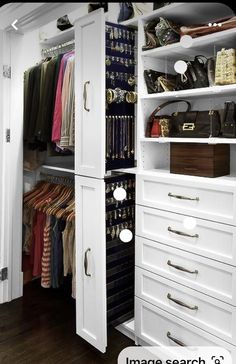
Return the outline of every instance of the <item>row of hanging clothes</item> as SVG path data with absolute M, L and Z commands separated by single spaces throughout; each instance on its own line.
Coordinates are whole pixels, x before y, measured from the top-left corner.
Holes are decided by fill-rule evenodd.
M 61 154 L 66 153 L 69 151 L 74 151 L 74 123 L 75 117 L 74 110 L 75 106 L 74 85 L 74 78 L 75 56 L 74 51 L 72 50 L 65 53 L 43 59 L 40 63 L 24 72 L 24 141 L 28 148 L 33 150 L 38 149 L 41 151 L 47 149 L 47 143 L 54 143 L 55 151 Z
M 72 297 L 75 298 L 75 210 L 74 187 L 74 180 L 62 177 L 58 177 L 60 183 L 50 182 L 50 178 L 54 181 L 56 177 L 48 177 L 49 181 L 41 181 L 30 191 L 24 194 L 23 201 L 23 271 L 31 269 L 32 277 L 36 277 L 41 279 L 41 286 L 45 288 L 58 288 L 64 283 L 64 277 L 72 275 Z

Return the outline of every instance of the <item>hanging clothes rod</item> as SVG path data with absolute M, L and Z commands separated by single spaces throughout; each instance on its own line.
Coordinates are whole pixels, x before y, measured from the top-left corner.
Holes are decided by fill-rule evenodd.
M 61 176 L 57 176 L 48 174 L 41 172 L 40 175 L 42 178 L 42 180 L 52 183 L 58 184 L 62 184 L 70 186 L 74 186 L 74 178 L 65 177 Z
M 42 49 L 41 54 L 42 52 L 42 56 L 45 56 L 53 54 L 53 55 L 57 55 L 66 51 L 73 50 L 74 48 L 75 41 L 73 40 L 66 42 L 50 48 Z

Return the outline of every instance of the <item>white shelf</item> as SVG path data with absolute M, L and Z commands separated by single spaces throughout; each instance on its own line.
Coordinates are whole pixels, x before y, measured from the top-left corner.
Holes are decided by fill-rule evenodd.
M 172 142 L 179 143 L 195 143 L 214 144 L 236 144 L 236 138 L 219 138 L 215 137 L 207 138 L 185 138 L 169 137 L 149 138 L 144 138 L 146 137 L 138 139 L 142 142 L 149 143 L 168 143 Z
M 221 19 L 223 18 L 230 17 L 235 15 L 232 9 L 226 5 L 222 3 L 212 3 L 186 2 L 184 3 L 173 3 L 155 10 L 147 14 L 143 15 L 137 18 L 146 22 L 159 17 L 160 16 L 165 17 L 177 23 L 186 24 L 198 24 L 219 19 L 219 13 Z
M 120 23 L 120 24 L 128 26 L 137 26 L 139 20 L 146 22 L 159 17 L 159 16 L 166 17 L 174 21 L 189 24 L 197 24 L 207 22 L 209 19 L 209 13 L 211 20 L 215 20 L 219 18 L 219 13 L 221 18 L 229 17 L 234 15 L 233 11 L 229 7 L 224 4 L 220 3 L 172 3 L 168 5 L 155 10 L 151 12 L 125 21 Z M 184 11 L 182 10 L 184 6 Z
M 222 48 L 230 48 L 235 46 L 236 36 L 236 28 L 230 29 L 203 36 L 198 37 L 193 39 L 191 47 L 187 48 L 183 47 L 180 42 L 161 47 L 158 47 L 150 50 L 142 51 L 141 54 L 142 57 L 149 57 L 163 59 L 168 58 L 169 60 L 171 54 L 171 60 L 187 59 L 191 59 L 195 56 L 200 54 L 204 54 L 204 56 L 209 57 L 215 54 L 216 51 Z
M 41 168 L 51 170 L 70 173 L 72 174 L 75 173 L 74 169 L 70 166 L 54 165 L 42 165 Z
M 40 41 L 40 44 L 43 46 L 52 46 L 70 41 L 70 40 L 74 39 L 74 27 L 73 27 L 61 32 L 51 37 L 47 38 L 46 38 Z
M 140 95 L 139 97 L 141 100 L 144 99 L 168 99 L 180 97 L 181 98 L 196 98 L 194 97 L 201 98 L 207 96 L 223 96 L 230 95 L 235 96 L 236 92 L 236 84 L 231 84 L 233 85 L 215 86 L 207 87 L 195 89 L 191 89 L 178 91 L 171 91 L 159 93 L 149 94 Z
M 223 183 L 226 185 L 235 187 L 236 181 L 236 176 L 234 173 L 224 176 L 214 178 L 206 177 L 195 176 L 180 174 L 170 173 L 170 170 L 166 169 L 154 169 L 144 170 L 138 169 L 140 170 L 136 170 L 136 174 L 141 175 L 160 177 L 166 178 L 164 177 L 166 177 L 170 178 L 174 180 L 180 180 L 178 179 L 185 180 L 191 182 L 194 178 L 194 181 L 198 180 L 200 184 L 201 183 L 209 183 L 214 185 L 218 185 Z

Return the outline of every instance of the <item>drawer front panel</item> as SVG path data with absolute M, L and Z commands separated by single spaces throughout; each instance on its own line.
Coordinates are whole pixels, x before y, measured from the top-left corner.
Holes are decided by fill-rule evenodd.
M 231 266 L 206 258 L 170 247 L 147 239 L 136 236 L 136 265 L 140 267 L 189 287 L 236 306 L 235 288 L 236 284 L 235 277 L 235 268 Z M 184 269 L 188 271 L 183 271 Z
M 180 340 L 184 344 L 188 346 L 220 346 L 230 351 L 233 359 L 233 364 L 236 360 L 236 347 L 219 338 L 208 333 L 166 312 L 161 309 L 150 304 L 136 297 L 136 302 L 135 307 L 136 311 L 135 315 L 136 319 L 135 324 L 136 334 L 140 339 L 153 346 L 176 346 L 177 344 L 172 341 L 170 337 Z
M 192 218 L 184 215 L 176 214 L 164 211 L 136 205 L 136 217 L 137 221 L 136 226 L 136 235 L 150 239 L 198 254 L 210 258 L 215 259 L 222 262 L 236 266 L 236 227 L 229 225 L 216 223 L 202 219 Z
M 141 205 L 189 215 L 211 220 L 229 224 L 236 224 L 235 201 L 235 195 L 236 191 L 235 187 L 217 184 L 204 182 L 204 178 L 185 176 L 186 178 L 181 177 L 177 178 L 165 178 L 143 175 L 137 175 L 137 204 Z
M 236 342 L 236 307 L 230 305 L 179 284 L 170 280 L 136 267 L 135 277 L 136 281 L 136 296 L 173 314 L 180 318 L 181 318 L 233 344 Z

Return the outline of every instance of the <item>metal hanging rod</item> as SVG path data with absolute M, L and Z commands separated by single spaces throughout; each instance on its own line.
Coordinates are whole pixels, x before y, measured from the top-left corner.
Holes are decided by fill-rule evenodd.
M 67 177 L 59 176 L 52 175 L 41 172 L 40 175 L 42 180 L 52 183 L 58 184 L 62 184 L 70 186 L 74 186 L 74 179 L 72 178 Z
M 73 50 L 74 48 L 75 41 L 73 40 L 66 42 L 50 48 L 42 49 L 41 54 L 42 52 L 42 56 L 53 55 L 57 55 L 66 51 Z

